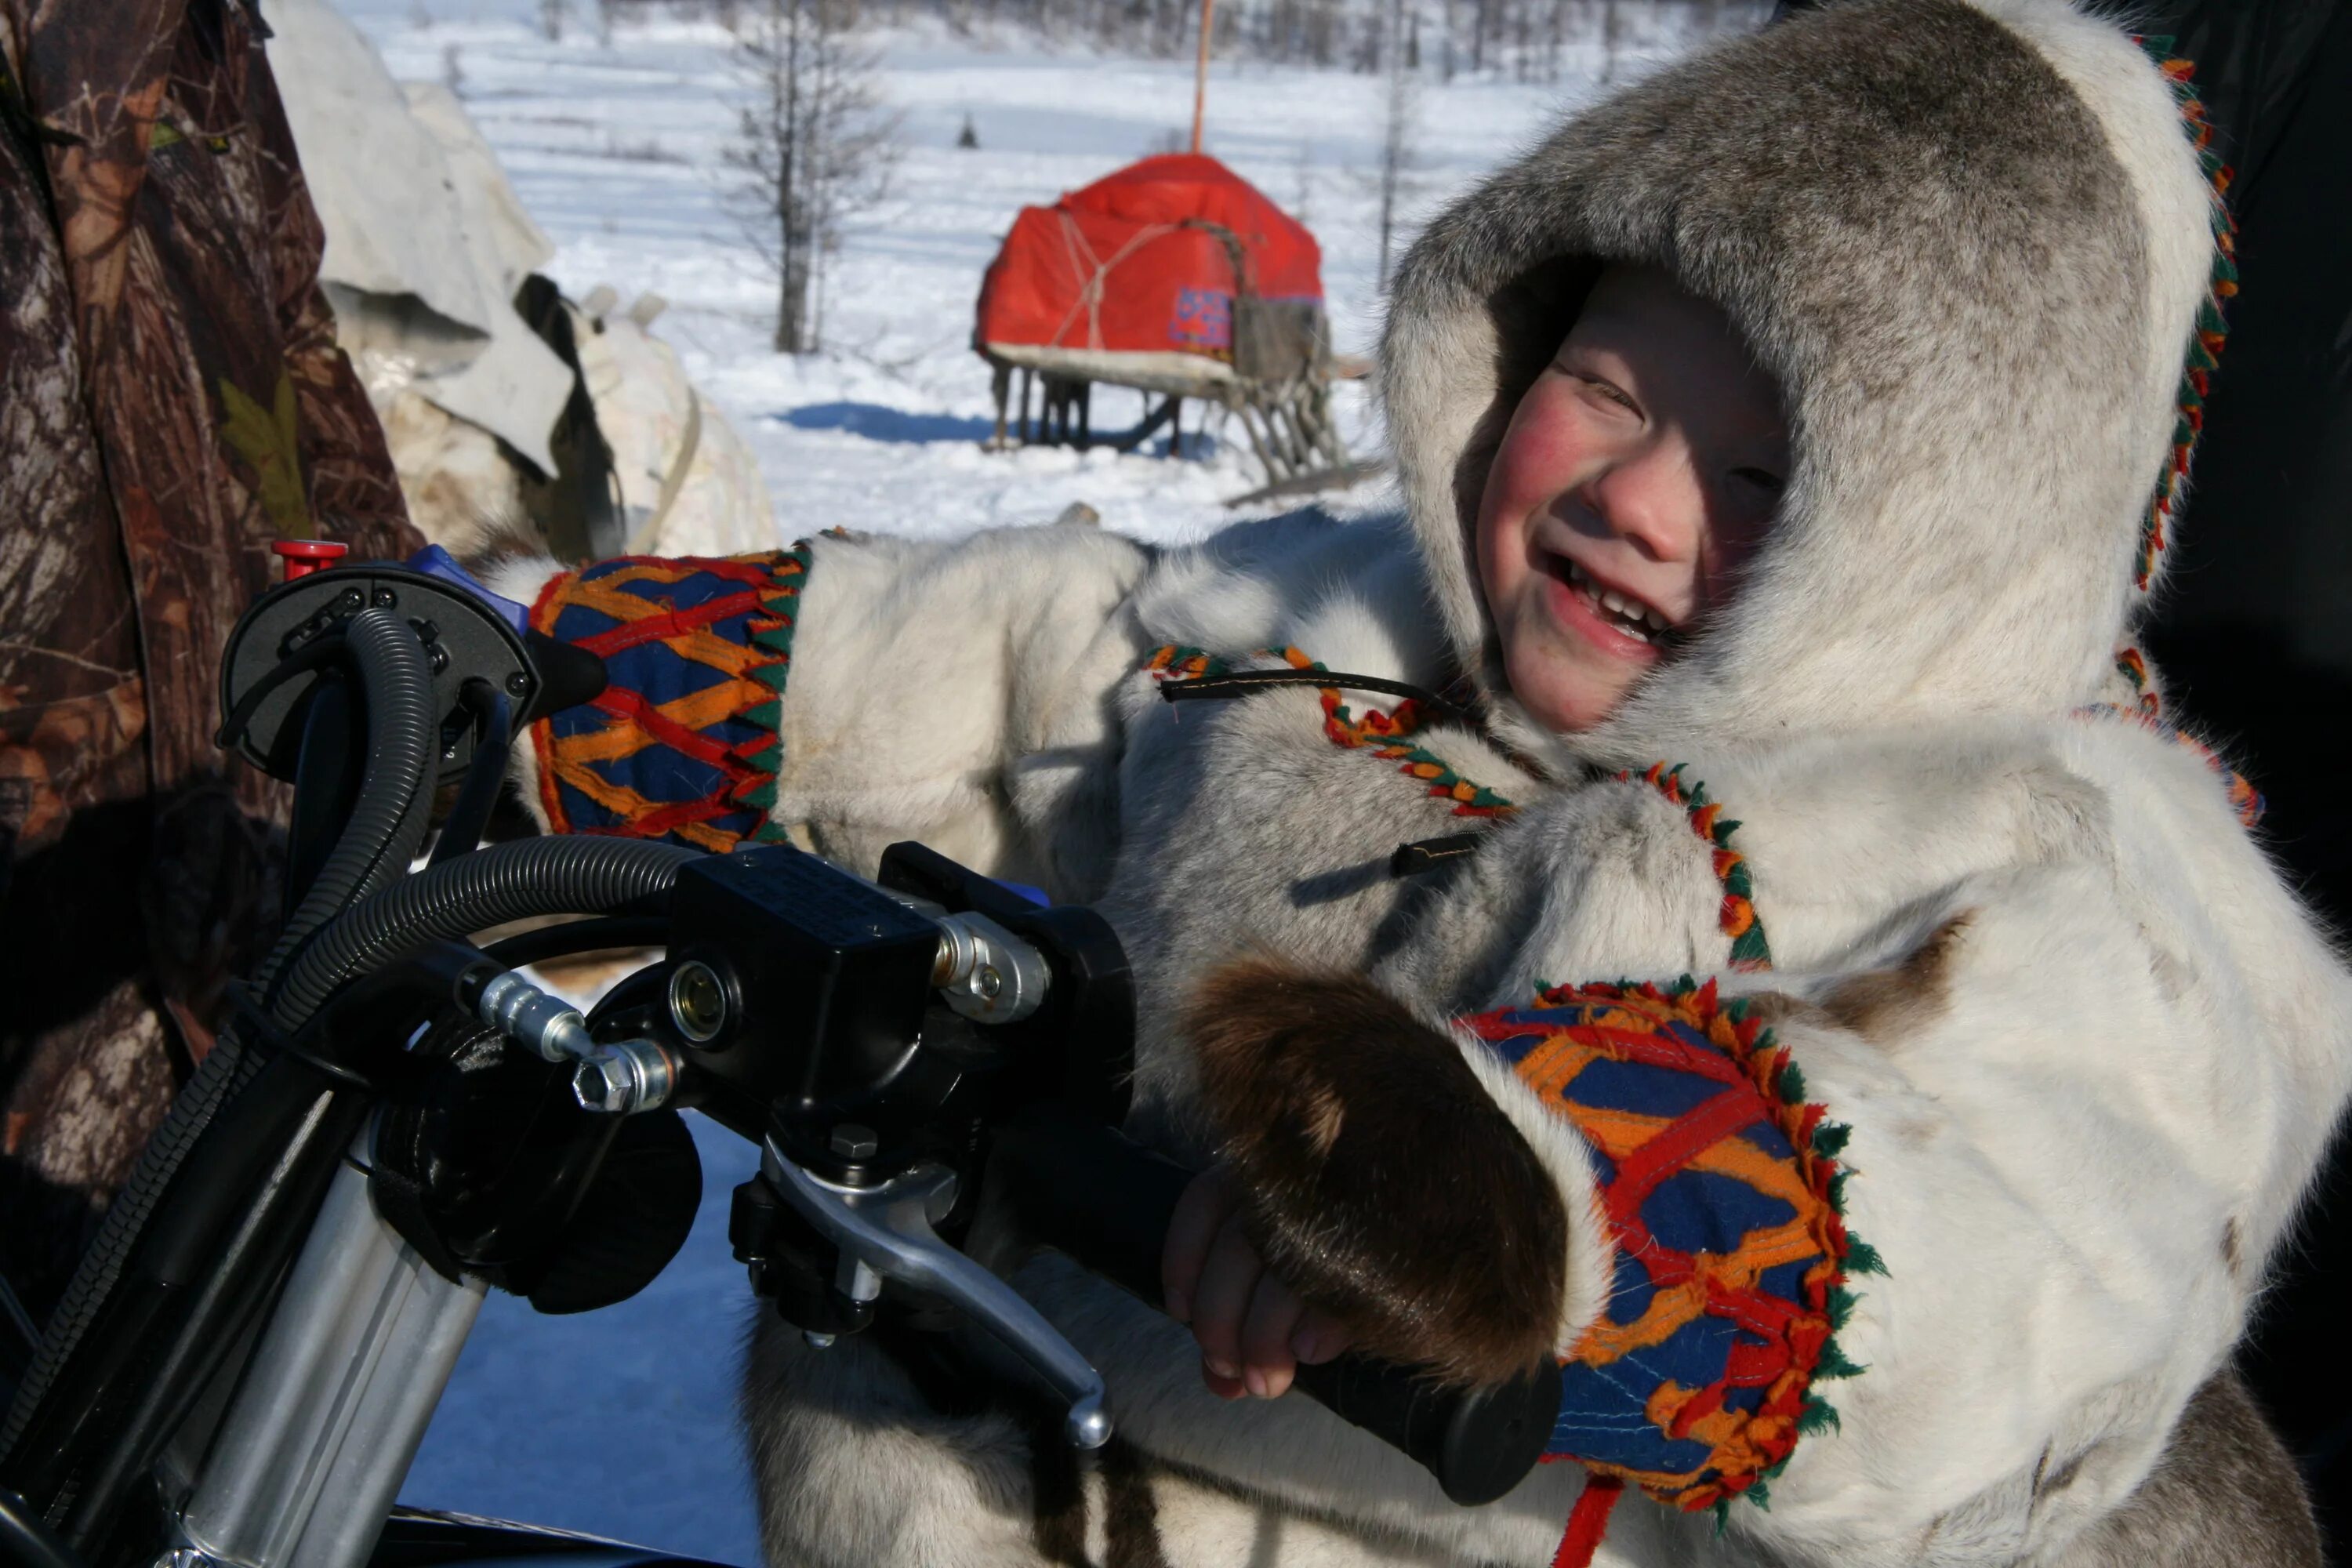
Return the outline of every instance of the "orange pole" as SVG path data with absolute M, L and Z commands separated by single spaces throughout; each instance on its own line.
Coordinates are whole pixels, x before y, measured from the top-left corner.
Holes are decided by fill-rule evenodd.
M 1208 69 L 1214 0 L 1202 0 L 1200 36 L 1196 71 L 1195 100 L 1192 132 L 1191 152 L 1197 156 L 1202 151 L 1206 81 Z

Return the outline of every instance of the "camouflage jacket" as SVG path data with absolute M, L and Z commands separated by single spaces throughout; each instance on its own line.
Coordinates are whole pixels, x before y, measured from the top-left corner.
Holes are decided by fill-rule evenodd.
M 261 780 L 230 771 L 213 744 L 219 651 L 236 616 L 274 577 L 269 544 L 278 536 L 335 536 L 366 554 L 404 553 L 416 546 L 374 414 L 335 340 L 317 277 L 322 241 L 261 43 L 267 32 L 251 0 L 0 0 L 0 834 L 14 839 L 0 961 L 0 1235 L 89 1207 L 110 1191 L 219 1020 L 220 985 L 268 918 L 281 801 Z M 15 1238 L 0 1258 L 25 1284 L 73 1250 L 36 1265 Z

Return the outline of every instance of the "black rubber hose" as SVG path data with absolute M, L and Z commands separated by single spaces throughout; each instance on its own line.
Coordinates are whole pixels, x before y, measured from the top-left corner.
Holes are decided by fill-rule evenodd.
M 326 632 L 282 660 L 251 685 L 226 716 L 215 734 L 215 742 L 220 749 L 232 750 L 242 742 L 252 720 L 267 699 L 293 678 L 344 656 L 343 635 L 340 627 Z
M 343 644 L 356 669 L 365 709 L 369 752 L 352 814 L 334 849 L 254 977 L 257 989 L 268 995 L 275 977 L 311 934 L 353 903 L 404 872 L 417 853 L 430 811 L 427 771 L 436 760 L 438 726 L 429 664 L 415 631 L 392 611 L 371 607 L 352 616 L 344 628 Z
M 435 941 L 464 937 L 495 925 L 541 915 L 604 910 L 671 888 L 681 867 L 704 852 L 653 841 L 594 837 L 550 837 L 491 846 L 416 873 L 369 899 L 317 933 L 288 970 L 274 1013 L 284 1027 L 299 1026 L 345 981 L 370 973 Z

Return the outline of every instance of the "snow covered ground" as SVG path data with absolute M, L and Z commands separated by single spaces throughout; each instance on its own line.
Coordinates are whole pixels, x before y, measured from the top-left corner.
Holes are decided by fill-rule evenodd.
M 1087 183 L 1136 157 L 1177 144 L 1189 128 L 1192 86 L 1189 61 L 1141 61 L 977 44 L 929 29 L 889 36 L 880 87 L 903 119 L 905 149 L 884 205 L 858 217 L 826 277 L 825 353 L 799 361 L 768 352 L 775 289 L 739 222 L 720 153 L 734 135 L 741 85 L 729 68 L 729 37 L 715 22 L 665 19 L 622 28 L 606 49 L 581 13 L 558 44 L 537 32 L 538 0 L 339 0 L 403 79 L 459 79 L 463 96 L 530 211 L 561 248 L 551 271 L 575 299 L 606 282 L 626 301 L 649 289 L 672 302 L 656 328 L 747 437 L 761 464 L 787 537 L 835 523 L 936 532 L 1051 518 L 1075 500 L 1093 504 L 1110 526 L 1165 539 L 1196 536 L 1229 517 L 1221 502 L 1260 482 L 1237 448 L 1201 464 L 1044 449 L 990 456 L 978 447 L 992 419 L 986 369 L 967 345 L 982 272 L 1017 208 Z M 1344 71 L 1218 64 L 1212 76 L 1206 147 L 1310 224 L 1321 240 L 1338 348 L 1368 351 L 1376 333 L 1381 80 Z M 1539 130 L 1565 100 L 1562 89 L 1462 80 L 1422 93 L 1406 216 L 1420 215 Z M 1376 444 L 1360 386 L 1341 389 L 1343 427 L 1359 451 Z M 1127 425 L 1140 398 L 1112 391 L 1097 399 L 1097 427 Z M 967 113 L 981 139 L 977 152 L 953 146 Z
M 1167 542 L 1198 536 L 1233 517 L 1222 502 L 1258 483 L 1235 448 L 1198 462 L 1045 449 L 987 456 L 978 447 L 992 417 L 986 370 L 967 348 L 979 278 L 1014 212 L 1173 143 L 1190 125 L 1190 63 L 1135 61 L 908 33 L 887 38 L 881 89 L 904 118 L 905 152 L 886 204 L 858 219 L 828 274 L 825 353 L 794 361 L 769 352 L 773 288 L 731 213 L 721 152 L 736 121 L 727 35 L 713 23 L 673 18 L 622 29 L 605 47 L 583 15 L 553 44 L 538 33 L 539 0 L 338 0 L 404 79 L 454 79 L 528 207 L 560 248 L 551 271 L 572 297 L 610 283 L 625 301 L 650 289 L 671 301 L 656 326 L 758 454 L 787 539 L 835 522 L 936 534 L 1052 518 L 1072 500 L 1093 504 L 1109 527 Z M 758 1561 L 747 1472 L 731 1412 L 737 1351 L 751 1303 L 724 1237 L 730 1188 L 753 1170 L 751 1149 L 698 1119 L 707 1195 L 695 1236 L 665 1277 L 630 1303 L 573 1319 L 541 1319 L 514 1298 L 492 1297 L 403 1493 L 407 1500 L 594 1531 L 737 1563 Z M 1318 232 L 1339 348 L 1365 353 L 1377 329 L 1379 80 L 1343 72 L 1219 64 L 1212 75 L 1206 146 Z M 1534 135 L 1574 91 L 1465 79 L 1421 92 L 1408 214 L 1420 215 Z M 1378 445 L 1360 387 L 1342 388 L 1342 427 L 1360 454 Z M 1097 399 L 1097 426 L 1126 422 L 1125 394 Z M 977 152 L 953 146 L 967 113 L 981 139 Z

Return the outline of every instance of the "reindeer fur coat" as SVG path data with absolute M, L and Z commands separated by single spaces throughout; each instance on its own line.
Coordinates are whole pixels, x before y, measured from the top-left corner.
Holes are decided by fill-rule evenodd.
M 2148 499 L 2172 493 L 2179 387 L 2215 269 L 2215 200 L 2170 82 L 2128 37 L 2057 0 L 1852 0 L 1710 49 L 1580 114 L 1433 221 L 1399 274 L 1381 381 L 1405 500 L 1402 517 L 1273 519 L 1164 552 L 1088 528 L 1008 529 L 950 544 L 821 537 L 805 551 L 767 817 L 799 841 L 856 868 L 903 837 L 1103 910 L 1127 944 L 1140 987 L 1135 1132 L 1196 1163 L 1225 1152 L 1264 1187 L 1255 1217 L 1310 1300 L 1370 1275 L 1372 1342 L 1474 1378 L 1579 1343 L 1620 1278 L 1591 1146 L 1484 1044 L 1447 1022 L 1528 1002 L 1541 984 L 1697 978 L 1752 1003 L 1845 1142 L 1843 1221 L 1877 1250 L 1836 1339 L 1853 1374 L 1772 1479 L 1769 1508 L 1736 1498 L 1718 1522 L 1629 1498 L 1594 1559 L 1604 1565 L 2316 1563 L 2306 1510 L 2286 1463 L 2226 1365 L 2352 1081 L 2352 982 L 2243 824 L 2226 773 L 2158 721 L 2117 657 L 2161 563 Z M 1549 1563 L 1588 1472 L 1552 1464 L 1488 1508 L 1454 1508 L 1419 1468 L 1299 1397 L 1224 1405 L 1204 1391 L 1186 1330 L 1059 1259 L 1001 1237 L 993 1258 L 1106 1373 L 1124 1441 L 1073 1475 L 1009 1413 L 936 1407 L 885 1354 L 855 1338 L 820 1352 L 772 1321 L 758 1331 L 744 1395 L 772 1562 L 836 1568 Z M 1728 312 L 1788 400 L 1795 466 L 1773 531 L 1734 599 L 1595 731 L 1559 737 L 1532 728 L 1500 681 L 1465 533 L 1501 426 L 1601 260 L 1654 262 Z M 1379 731 L 1393 695 L 1307 687 L 1171 704 L 1160 685 L 1211 668 L 1282 668 L 1289 647 L 1333 670 L 1478 692 L 1476 722 L 1426 710 L 1403 743 Z M 1321 1214 L 1261 1155 L 1319 1115 L 1328 1160 L 1403 1173 L 1396 1212 Z M 1391 875 L 1397 847 L 1472 830 L 1475 847 L 1427 876 Z M 515 563 L 502 590 L 544 606 L 564 578 Z M 544 730 L 524 784 L 551 800 Z

